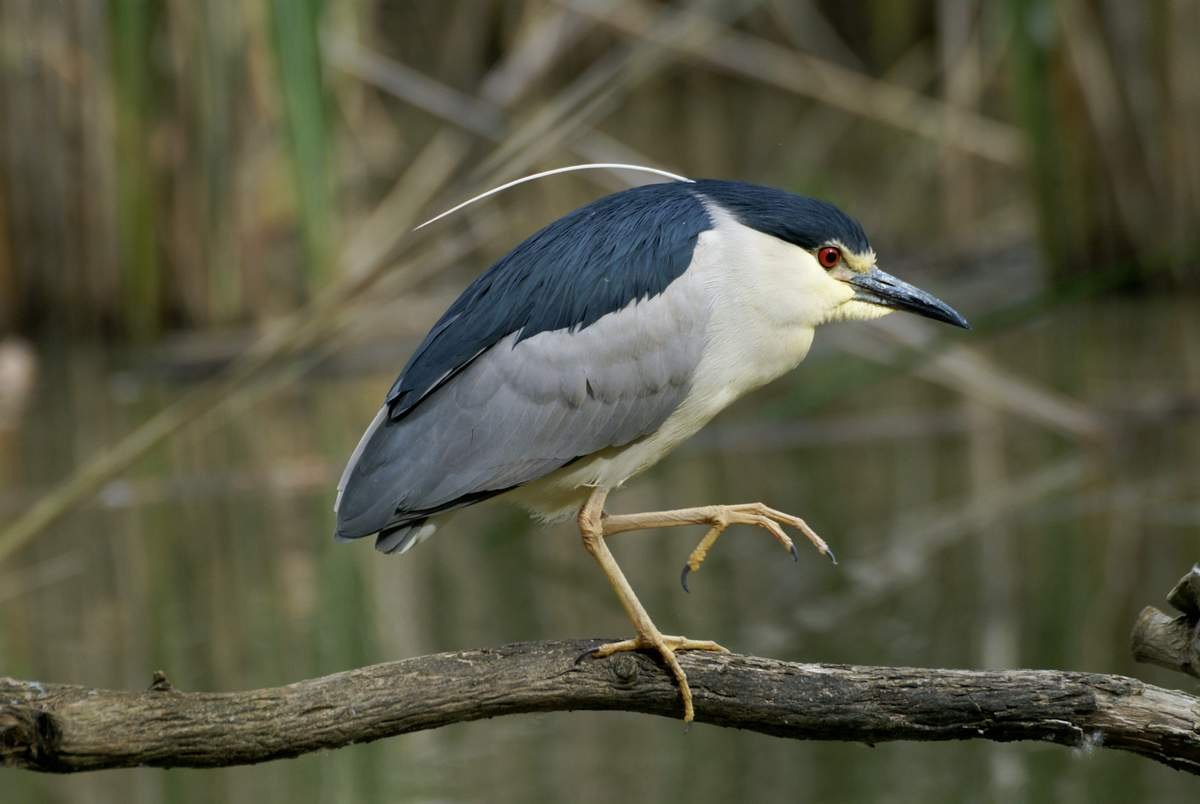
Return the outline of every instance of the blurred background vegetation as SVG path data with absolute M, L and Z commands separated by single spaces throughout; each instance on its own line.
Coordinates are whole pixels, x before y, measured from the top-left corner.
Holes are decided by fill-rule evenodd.
M 768 0 L 729 2 L 622 0 L 276 0 L 241 2 L 0 0 L 0 517 L 0 674 L 119 687 L 143 686 L 160 666 L 181 689 L 229 689 L 275 684 L 374 661 L 522 639 L 624 634 L 628 625 L 568 528 L 542 528 L 502 506 L 475 509 L 400 562 L 330 542 L 332 491 L 342 464 L 415 342 L 470 279 L 533 230 L 587 200 L 650 178 L 622 171 L 581 173 L 527 185 L 413 235 L 412 225 L 485 188 L 536 170 L 587 161 L 639 162 L 689 175 L 744 179 L 831 199 L 865 223 L 884 267 L 946 298 L 978 326 L 963 336 L 895 316 L 870 325 L 826 327 L 802 369 L 722 416 L 696 442 L 615 499 L 622 511 L 757 498 L 803 515 L 837 548 L 843 567 L 783 563 L 752 533 L 727 538 L 683 599 L 673 580 L 692 542 L 682 534 L 650 534 L 614 548 L 663 628 L 782 658 L 965 667 L 1050 667 L 1133 674 L 1172 687 L 1187 679 L 1130 663 L 1124 641 L 1135 611 L 1160 597 L 1200 553 L 1200 297 L 1200 0 Z M 478 723 L 258 768 L 169 774 L 124 772 L 60 781 L 5 774 L 19 800 L 172 801 L 419 800 L 605 800 L 647 794 L 704 801 L 780 796 L 809 801 L 1171 801 L 1193 794 L 1185 778 L 1133 758 L 1028 745 L 808 746 L 609 713 Z
M 1119 286 L 1195 287 L 1200 207 L 1200 58 L 1194 46 L 1200 26 L 1195 2 L 1114 3 L 1079 0 L 788 2 L 784 0 L 669 6 L 580 1 L 590 14 L 571 14 L 572 2 L 476 0 L 436 3 L 309 0 L 238 3 L 3 1 L 0 13 L 0 329 L 150 338 L 169 330 L 258 322 L 301 305 L 340 271 L 337 250 L 445 126 L 469 133 L 475 140 L 456 163 L 455 178 L 465 178 L 493 143 L 558 105 L 600 104 L 536 154 L 538 167 L 603 156 L 634 158 L 697 175 L 735 176 L 828 195 L 852 207 L 887 244 L 910 251 L 929 241 L 974 244 L 1020 230 L 1036 243 L 1051 279 L 1100 274 Z M 579 180 L 558 180 L 504 202 L 525 228 L 577 199 Z M 687 23 L 709 5 L 722 27 Z M 530 194 L 548 197 L 539 208 L 528 204 Z M 590 72 L 600 85 L 578 84 Z

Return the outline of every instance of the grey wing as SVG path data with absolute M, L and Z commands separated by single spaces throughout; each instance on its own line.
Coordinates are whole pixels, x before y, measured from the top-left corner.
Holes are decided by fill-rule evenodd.
M 475 502 L 543 477 L 576 459 L 610 447 L 621 446 L 655 431 L 685 399 L 705 344 L 708 309 L 703 286 L 683 278 L 655 297 L 634 302 L 580 330 L 545 331 L 522 341 L 515 332 L 497 343 L 397 422 L 380 413 L 362 440 L 339 484 L 338 536 L 355 538 Z

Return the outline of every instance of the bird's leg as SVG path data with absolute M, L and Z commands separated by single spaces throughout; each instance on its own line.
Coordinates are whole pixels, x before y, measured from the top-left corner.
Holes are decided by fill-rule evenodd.
M 836 559 L 825 541 L 801 519 L 756 502 L 743 504 L 705 506 L 667 511 L 603 516 L 603 531 L 605 536 L 636 530 L 671 527 L 695 524 L 707 524 L 711 527 L 689 556 L 681 574 L 681 582 L 686 592 L 688 575 L 700 567 L 717 538 L 732 524 L 756 525 L 768 531 L 792 556 L 793 560 L 799 560 L 794 543 L 781 528 L 780 523 L 793 527 L 800 531 L 821 554 L 827 556 L 836 563 Z
M 637 636 L 632 639 L 606 644 L 593 651 L 593 656 L 604 657 L 619 652 L 646 649 L 656 650 L 669 667 L 679 686 L 684 705 L 684 722 L 691 722 L 694 717 L 692 697 L 686 676 L 674 653 L 680 650 L 700 650 L 729 652 L 713 641 L 690 640 L 685 637 L 664 635 L 657 628 L 640 602 L 605 543 L 606 519 L 602 510 L 608 491 L 596 487 L 580 511 L 578 521 L 584 545 L 603 570 L 635 628 Z

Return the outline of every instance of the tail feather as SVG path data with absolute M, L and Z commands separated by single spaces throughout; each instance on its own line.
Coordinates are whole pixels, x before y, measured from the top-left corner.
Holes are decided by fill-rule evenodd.
M 365 449 L 386 417 L 387 407 L 385 404 L 377 413 L 357 444 L 338 482 L 336 498 L 333 511 L 340 514 L 342 500 L 347 484 Z
M 384 554 L 403 554 L 413 547 L 431 536 L 437 530 L 437 525 L 425 519 L 418 519 L 381 530 L 376 539 L 375 548 Z

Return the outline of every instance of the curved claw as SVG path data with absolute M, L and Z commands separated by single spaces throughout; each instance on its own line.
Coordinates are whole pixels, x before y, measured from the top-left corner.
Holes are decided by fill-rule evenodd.
M 826 547 L 827 554 L 831 561 L 834 565 L 838 565 L 838 561 L 831 548 Z
M 794 563 L 798 563 L 799 559 L 798 551 L 795 545 L 789 545 L 789 550 Z
M 579 654 L 573 661 L 573 665 L 578 665 L 586 658 L 597 658 L 595 654 L 597 650 L 601 645 L 605 644 L 605 640 L 596 640 L 601 644 L 586 650 Z
M 690 593 L 690 590 L 688 586 L 688 578 L 691 571 L 691 568 L 689 564 L 685 563 L 680 575 L 680 580 L 684 593 Z

